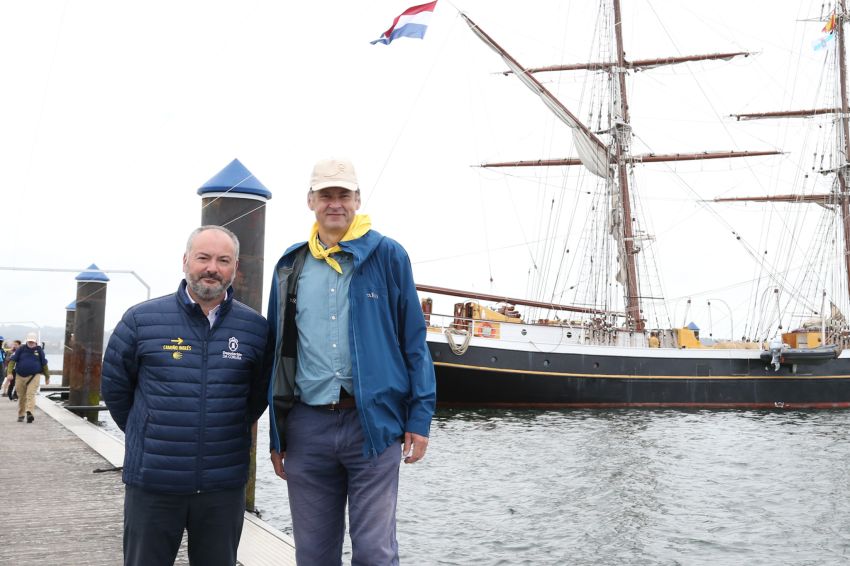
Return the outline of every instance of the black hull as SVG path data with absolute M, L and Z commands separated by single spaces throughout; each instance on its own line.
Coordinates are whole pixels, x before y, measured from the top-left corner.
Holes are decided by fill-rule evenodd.
M 429 342 L 437 378 L 437 403 L 443 407 L 591 408 L 631 407 L 732 408 L 850 408 L 850 359 L 819 360 L 815 363 L 782 364 L 778 372 L 760 360 L 756 352 L 752 358 L 689 357 L 682 351 L 673 357 L 650 357 L 639 355 L 600 355 L 596 353 L 545 353 L 470 346 L 462 356 L 455 355 L 445 343 Z

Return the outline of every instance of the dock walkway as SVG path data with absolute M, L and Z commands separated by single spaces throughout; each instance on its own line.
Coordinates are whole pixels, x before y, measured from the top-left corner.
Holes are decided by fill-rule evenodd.
M 122 464 L 124 443 L 69 411 L 39 395 L 34 424 L 16 422 L 17 402 L 10 402 L 7 397 L 0 398 L 0 507 L 0 564 L 43 566 L 58 565 L 114 566 L 122 563 L 123 485 L 119 471 L 106 471 Z M 238 555 L 239 564 L 245 566 L 294 565 L 294 547 L 290 538 L 247 513 Z M 188 564 L 184 542 L 175 564 Z

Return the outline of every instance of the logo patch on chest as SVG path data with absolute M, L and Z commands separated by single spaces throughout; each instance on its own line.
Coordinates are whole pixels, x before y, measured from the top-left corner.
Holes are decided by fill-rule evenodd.
M 229 351 L 222 351 L 222 359 L 229 359 L 242 360 L 242 353 L 237 351 L 239 347 L 239 340 L 235 337 L 230 337 L 228 341 L 228 345 Z

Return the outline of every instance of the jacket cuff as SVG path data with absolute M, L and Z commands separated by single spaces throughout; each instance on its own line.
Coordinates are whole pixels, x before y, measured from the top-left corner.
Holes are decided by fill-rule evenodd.
M 411 413 L 405 426 L 405 432 L 414 433 L 423 436 L 428 437 L 431 423 L 431 416 L 427 414 L 423 414 L 419 413 Z

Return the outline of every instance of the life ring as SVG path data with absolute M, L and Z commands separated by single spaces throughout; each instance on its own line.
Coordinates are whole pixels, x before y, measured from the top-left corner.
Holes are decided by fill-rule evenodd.
M 475 323 L 474 335 L 478 337 L 489 338 L 498 338 L 499 332 L 499 328 L 498 324 L 494 324 L 489 322 L 481 322 L 479 323 Z

